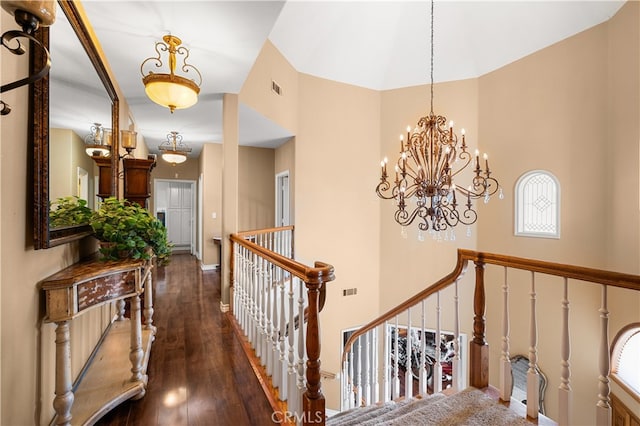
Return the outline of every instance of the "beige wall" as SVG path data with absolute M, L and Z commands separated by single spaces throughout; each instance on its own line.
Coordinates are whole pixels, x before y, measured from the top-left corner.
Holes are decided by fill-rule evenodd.
M 373 191 L 379 160 L 379 137 L 380 94 L 375 91 L 342 84 L 301 74 L 300 79 L 299 121 L 295 148 L 296 258 L 309 266 L 316 260 L 328 262 L 335 266 L 336 280 L 327 285 L 327 303 L 320 317 L 321 322 L 322 354 L 322 369 L 336 374 L 340 368 L 341 330 L 362 325 L 377 314 L 379 302 L 379 271 L 375 265 L 379 258 L 380 236 L 380 218 L 378 202 Z M 327 407 L 339 408 L 339 380 L 324 381 L 323 387 L 327 400 Z M 342 297 L 342 289 L 358 288 L 356 296 Z
M 639 2 L 628 2 L 614 19 L 479 78 L 479 112 L 480 132 L 507 196 L 503 202 L 490 202 L 479 222 L 478 246 L 480 250 L 633 273 L 639 273 L 639 176 L 639 64 L 640 40 L 638 36 Z M 561 188 L 561 239 L 548 239 L 513 236 L 514 186 L 519 176 L 532 169 L 547 169 L 558 178 Z M 553 417 L 558 414 L 556 404 L 560 373 L 557 350 L 560 339 L 561 280 L 542 280 L 538 284 L 538 301 L 551 300 L 554 304 L 540 303 L 538 310 L 538 328 L 544 336 L 539 345 L 540 365 L 550 380 L 546 395 L 548 413 Z M 600 287 L 572 284 L 570 290 L 573 336 L 571 362 L 573 371 L 597 371 L 597 351 L 592 339 L 599 339 Z M 640 296 L 630 291 L 613 289 L 609 295 L 611 338 L 625 324 L 640 320 Z M 596 398 L 595 377 L 573 374 L 574 424 L 589 424 L 593 422 Z M 530 277 L 516 275 L 508 281 L 512 284 L 511 311 L 513 324 L 528 327 Z M 500 342 L 501 307 L 497 300 L 490 300 L 487 308 L 488 334 L 492 356 L 492 382 L 496 384 Z M 528 352 L 527 336 L 513 335 L 511 354 Z M 497 270 L 487 274 L 492 285 L 489 290 L 499 294 L 504 272 Z
M 275 220 L 275 150 L 267 148 L 240 147 L 238 155 L 238 231 L 269 228 L 274 226 Z
M 298 96 L 298 74 L 275 47 L 267 39 L 239 94 L 239 101 L 251 107 L 269 119 L 292 132 L 296 133 L 298 122 L 299 101 Z M 278 82 L 282 89 L 282 95 L 278 95 L 272 91 L 272 81 Z
M 490 203 L 485 210 L 488 214 L 481 218 L 479 244 L 481 250 L 572 264 L 605 267 L 606 225 L 606 210 L 593 205 L 595 193 L 607 198 L 606 146 L 604 142 L 609 124 L 605 118 L 607 106 L 606 89 L 606 25 L 600 25 L 480 78 L 480 100 L 479 111 L 482 135 L 505 190 L 506 197 L 503 203 Z M 514 184 L 522 174 L 533 169 L 546 169 L 558 178 L 561 189 L 561 239 L 514 237 Z M 561 279 L 548 282 L 538 282 L 538 328 L 541 332 L 538 348 L 539 364 L 549 379 L 546 395 L 548 415 L 557 419 L 557 392 L 560 374 L 557 348 L 560 341 Z M 591 286 L 583 288 L 571 287 L 571 305 L 573 314 L 581 320 L 571 323 L 573 335 L 584 337 L 573 341 L 572 369 L 597 372 L 597 353 L 593 341 L 598 338 L 598 289 Z M 512 330 L 525 330 L 513 333 L 511 355 L 528 353 L 529 296 L 530 277 L 509 280 L 512 287 L 511 300 Z M 571 381 L 574 389 L 574 421 L 578 424 L 588 424 L 593 420 L 596 397 L 593 378 L 583 374 L 574 374 Z M 487 313 L 488 328 L 487 339 L 491 346 L 491 381 L 497 384 L 501 336 L 501 310 L 499 299 L 489 298 Z M 499 295 L 502 271 L 487 274 L 490 281 L 489 292 Z
M 97 171 L 94 161 L 86 154 L 84 142 L 76 133 L 71 130 L 65 129 L 50 129 L 50 172 L 49 199 L 53 201 L 60 197 L 72 195 L 77 196 L 77 168 L 80 167 L 88 172 L 89 205 L 93 207 L 94 193 L 95 193 L 94 182 L 96 177 Z
M 203 204 L 202 208 L 203 216 L 203 226 L 202 233 L 203 249 L 201 263 L 206 266 L 219 264 L 220 247 L 214 244 L 213 236 L 222 236 L 222 144 L 210 143 L 204 145 L 199 158 L 199 163 L 201 176 L 203 196 Z M 214 211 L 216 214 L 216 219 L 211 218 Z

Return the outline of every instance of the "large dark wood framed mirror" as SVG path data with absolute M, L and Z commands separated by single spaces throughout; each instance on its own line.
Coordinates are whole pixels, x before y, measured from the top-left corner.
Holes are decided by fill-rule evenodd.
M 51 185 L 61 174 L 54 166 L 78 179 L 82 167 L 77 167 L 78 178 L 74 173 L 74 165 L 64 165 L 63 149 L 59 150 L 52 145 L 54 130 L 53 126 L 69 129 L 86 129 L 85 133 L 89 133 L 88 117 L 83 117 L 84 112 L 90 111 L 95 99 L 103 98 L 106 111 L 106 127 L 110 126 L 112 131 L 111 182 L 112 194 L 116 196 L 118 191 L 119 103 L 117 93 L 79 6 L 72 1 L 59 0 L 58 5 L 57 21 L 50 27 L 44 27 L 36 32 L 36 36 L 51 52 L 52 67 L 48 76 L 30 85 L 30 125 L 34 154 L 34 249 L 43 249 L 70 242 L 91 234 L 91 227 L 87 224 L 54 228 L 49 225 L 50 202 L 63 195 L 80 195 L 75 193 L 68 194 Z M 64 49 L 76 49 L 81 47 L 86 52 L 88 65 L 84 69 L 82 64 L 65 62 Z M 61 36 L 67 29 L 67 25 L 75 36 L 75 40 L 67 42 L 57 50 L 51 49 L 57 33 Z M 31 49 L 30 70 L 40 69 L 47 57 L 37 49 Z M 82 140 L 81 130 L 76 130 L 76 139 Z M 64 92 L 74 90 L 82 95 L 76 96 Z M 89 173 L 95 173 L 91 162 L 91 170 L 83 170 Z M 69 45 L 77 42 L 77 46 Z

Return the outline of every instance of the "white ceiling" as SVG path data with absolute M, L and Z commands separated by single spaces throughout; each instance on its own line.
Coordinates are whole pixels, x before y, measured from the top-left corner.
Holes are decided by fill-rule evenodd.
M 422 1 L 142 1 L 110 1 L 84 0 L 83 5 L 118 82 L 133 113 L 133 119 L 153 153 L 171 130 L 179 131 L 193 151 L 190 156 L 198 157 L 203 142 L 221 143 L 222 93 L 239 93 L 265 41 L 269 39 L 298 71 L 341 82 L 381 90 L 429 83 L 429 39 L 430 3 Z M 439 82 L 477 77 L 607 20 L 623 5 L 624 1 L 435 1 L 434 52 L 434 81 Z M 87 134 L 92 121 L 110 123 L 108 106 L 96 78 L 80 66 L 84 53 L 79 46 L 71 47 L 64 29 L 62 13 L 52 28 L 52 120 Z M 189 62 L 199 68 L 203 78 L 199 103 L 192 108 L 170 112 L 147 99 L 141 79 L 140 65 L 144 59 L 155 55 L 154 44 L 168 33 L 178 36 L 190 51 Z M 253 146 L 274 147 L 291 137 L 291 133 L 244 105 L 240 106 L 240 144 Z

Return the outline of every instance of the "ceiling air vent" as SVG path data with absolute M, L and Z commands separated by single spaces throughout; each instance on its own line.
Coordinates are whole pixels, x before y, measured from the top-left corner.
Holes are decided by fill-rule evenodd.
M 281 96 L 282 94 L 282 89 L 280 85 L 276 82 L 272 80 L 272 84 L 271 88 L 274 93 Z

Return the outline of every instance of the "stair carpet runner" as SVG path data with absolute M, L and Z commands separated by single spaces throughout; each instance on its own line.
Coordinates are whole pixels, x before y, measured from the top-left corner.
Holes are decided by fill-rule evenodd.
M 511 425 L 532 425 L 528 421 L 476 388 L 469 388 L 465 390 L 450 396 L 440 393 L 419 398 L 411 398 L 397 402 L 393 401 L 381 404 L 347 410 L 330 417 L 326 421 L 327 426 L 401 425 L 406 426 L 428 426 L 488 425 L 492 426 Z

